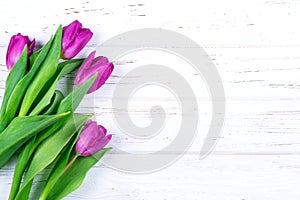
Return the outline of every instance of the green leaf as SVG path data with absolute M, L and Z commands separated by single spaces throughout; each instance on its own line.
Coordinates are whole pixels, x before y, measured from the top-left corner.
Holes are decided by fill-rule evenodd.
M 96 73 L 89 79 L 80 86 L 76 88 L 67 96 L 63 99 L 58 109 L 58 113 L 64 112 L 67 111 L 65 110 L 74 112 L 82 100 L 84 96 L 87 92 L 93 83 L 97 76 L 97 73 Z
M 14 89 L 20 80 L 22 79 L 26 72 L 27 67 L 28 53 L 28 49 L 26 44 L 25 46 L 20 57 L 9 73 L 5 83 L 5 91 L 2 103 L 0 115 L 2 119 L 4 115 L 5 114 L 8 101 Z
M 66 148 L 62 154 L 58 157 L 57 158 L 49 176 L 40 198 L 47 197 L 49 193 L 60 177 L 64 169 L 68 163 L 72 150 L 73 150 L 76 143 L 81 132 L 81 130 L 80 130 L 74 138 L 75 139 L 71 140 L 70 144 L 66 146 Z M 74 152 L 73 154 L 75 155 L 76 153 Z M 82 129 L 84 127 L 80 128 Z
M 74 112 L 83 98 L 86 93 L 92 84 L 96 76 L 91 78 L 86 82 L 76 89 L 66 97 L 65 96 L 64 103 L 59 104 L 59 109 L 58 113 L 63 113 L 65 109 L 66 110 L 69 111 Z M 30 152 L 32 152 L 38 147 L 40 143 L 50 136 L 52 135 L 59 130 L 61 130 L 63 125 L 64 126 L 67 122 L 65 121 L 68 119 L 62 119 L 54 124 L 50 127 L 40 133 L 37 137 L 33 146 L 29 148 L 30 148 Z M 80 62 L 80 60 L 76 60 L 72 62 L 64 62 L 64 65 L 60 64 L 58 68 L 59 68 L 64 72 L 60 75 L 62 76 L 66 75 L 63 73 L 68 73 L 67 70 L 62 70 L 64 68 L 67 66 L 66 64 L 74 66 L 76 65 L 73 65 Z M 22 193 L 22 194 L 26 196 L 27 195 L 26 190 L 29 186 L 24 186 Z M 29 158 L 30 158 L 32 153 L 28 154 L 23 155 L 24 157 L 25 159 L 25 155 Z M 33 179 L 30 182 L 29 180 L 27 185 L 31 186 L 30 185 Z M 73 97 L 76 97 L 76 101 L 73 101 Z M 67 67 L 66 69 L 72 69 L 68 67 Z M 26 145 L 25 149 L 26 148 L 28 148 Z
M 24 187 L 22 191 L 23 191 L 22 197 L 18 199 L 21 200 L 28 200 L 29 198 L 30 193 L 33 182 L 33 180 L 31 180 L 30 183 L 27 184 L 25 188 Z M 17 198 L 15 198 L 17 199 L 19 198 Z
M 75 70 L 80 67 L 82 63 L 85 60 L 83 59 L 74 59 L 66 61 L 65 61 L 59 64 L 58 67 L 58 72 L 60 72 L 60 77 L 62 77 L 71 72 Z M 68 69 L 63 71 L 64 68 L 68 68 Z
M 15 169 L 14 172 L 13 181 L 11 187 L 10 193 L 9 200 L 14 200 L 16 196 L 17 192 L 18 193 L 21 182 L 22 177 L 28 163 L 36 147 L 36 137 L 33 137 L 24 145 L 18 156 Z M 53 97 L 51 105 L 43 112 L 44 115 L 55 114 L 57 110 L 58 106 L 60 102 L 63 98 L 63 94 L 59 91 L 56 91 Z M 42 131 L 40 134 L 44 133 Z
M 14 200 L 19 190 L 19 189 L 21 182 L 22 177 L 28 163 L 31 155 L 33 152 L 31 151 L 35 141 L 35 136 L 28 141 L 30 142 L 27 142 L 24 148 L 23 147 L 18 157 L 16 165 L 14 172 L 13 180 L 10 191 L 9 200 Z
M 70 154 L 72 149 L 70 149 L 70 145 L 66 145 L 59 155 L 58 155 L 53 163 L 54 165 L 58 164 L 60 165 L 55 166 L 54 170 L 60 170 L 60 167 L 62 171 L 66 164 L 64 165 L 62 158 L 64 158 L 61 154 L 65 155 L 66 153 Z M 24 189 L 23 187 L 21 199 L 27 200 L 29 196 L 31 188 L 33 182 L 33 178 L 25 187 Z M 29 143 L 29 145 L 26 145 L 25 150 L 27 147 L 31 148 L 32 151 L 31 152 L 27 154 L 23 154 L 21 158 L 20 159 L 23 160 L 24 160 L 24 156 L 29 162 L 29 159 L 31 156 L 35 148 L 32 148 Z M 11 199 L 8 200 L 14 200 L 18 192 L 19 188 L 18 189 L 15 194 L 15 196 Z M 26 163 L 25 167 L 26 166 L 30 164 L 31 163 Z M 51 181 L 55 181 L 54 183 L 55 185 L 56 180 L 54 179 Z M 19 182 L 19 186 L 17 187 L 20 187 L 20 183 Z M 72 140 L 70 141 L 73 143 L 74 143 Z M 64 161 L 67 162 L 68 162 L 68 160 Z M 19 158 L 18 160 L 19 162 Z M 54 176 L 53 178 L 55 178 Z M 24 173 L 24 170 L 23 171 Z
M 57 113 L 72 112 L 72 113 L 76 110 L 78 106 L 93 83 L 97 75 L 96 73 L 95 75 L 88 80 L 83 84 L 74 90 L 62 100 L 58 108 Z M 38 144 L 55 132 L 62 126 L 67 122 L 65 120 L 61 120 L 46 130 L 42 133 L 38 135 L 36 143 Z
M 31 112 L 30 115 L 36 115 L 40 113 L 46 106 L 50 104 L 52 96 L 55 91 L 58 82 L 62 77 L 78 68 L 81 64 L 82 63 L 82 59 L 78 59 L 76 60 L 72 60 L 61 63 L 60 64 L 58 67 L 58 69 L 59 73 L 56 76 L 55 80 L 53 81 L 51 81 L 51 87 L 47 86 L 46 91 L 46 93 L 43 93 L 39 96 L 43 96 L 42 97 L 40 100 L 38 97 L 38 102 L 37 104 Z
M 57 90 L 54 93 L 52 98 L 51 101 L 50 105 L 47 106 L 42 112 L 42 114 L 46 115 L 48 114 L 52 114 L 56 113 L 57 110 L 60 103 L 64 97 L 61 91 Z
M 26 195 L 26 188 L 31 182 L 37 174 L 47 167 L 48 165 L 52 163 L 78 130 L 90 116 L 86 115 L 79 114 L 75 114 L 69 117 L 68 120 L 63 127 L 58 130 L 58 131 L 47 138 L 37 149 L 28 168 L 28 170 L 24 178 L 22 185 L 18 194 L 17 195 L 16 199 L 22 199 L 22 196 Z
M 78 157 L 76 161 L 63 173 L 57 181 L 55 185 L 47 197 L 41 197 L 40 200 L 59 200 L 78 188 L 82 183 L 88 171 L 102 158 L 104 154 L 110 150 L 110 148 L 104 148 L 97 153 L 92 156 L 86 157 Z
M 0 168 L 2 168 L 15 152 L 30 138 L 39 132 L 55 122 L 65 117 L 68 113 L 64 113 L 62 114 L 52 115 L 28 116 L 20 117 L 16 117 L 10 124 L 2 133 L 0 136 L 0 145 L 1 143 L 0 152 Z
M 7 103 L 7 106 L 5 111 L 5 115 L 2 117 L 0 117 L 0 132 L 2 132 L 15 116 L 16 115 L 19 108 L 24 95 L 28 87 L 28 86 L 31 82 L 39 68 L 41 64 L 44 60 L 52 44 L 53 39 L 51 38 L 41 50 L 34 62 L 34 63 L 30 70 L 18 83 L 14 89 Z
M 47 82 L 55 73 L 57 69 L 59 59 L 60 59 L 61 48 L 62 32 L 62 28 L 60 25 L 58 29 L 56 32 L 53 43 L 50 50 L 49 51 L 47 56 L 42 64 L 41 63 L 40 69 L 37 74 L 34 78 L 32 82 L 29 86 L 24 97 L 22 104 L 20 109 L 19 116 L 25 116 L 31 107 L 32 104 L 38 95 L 39 93 Z

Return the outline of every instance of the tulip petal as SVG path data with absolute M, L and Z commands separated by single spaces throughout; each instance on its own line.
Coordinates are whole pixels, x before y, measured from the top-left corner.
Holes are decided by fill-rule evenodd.
M 6 63 L 8 70 L 12 70 L 11 69 L 20 57 L 25 45 L 29 46 L 28 47 L 28 55 L 30 55 L 32 54 L 35 43 L 35 39 L 31 42 L 28 36 L 24 36 L 19 33 L 18 34 L 11 37 L 7 52 L 6 57 Z
M 75 38 L 70 42 L 63 48 L 63 54 L 65 58 L 70 59 L 76 56 L 85 46 L 89 41 L 91 38 L 93 34 L 90 30 L 91 29 L 81 29 L 78 34 L 76 34 Z
M 102 64 L 109 63 L 109 61 L 107 57 L 101 56 L 96 57 L 93 61 L 92 64 L 93 65 L 98 65 Z
M 26 45 L 26 41 L 24 37 L 20 34 L 20 33 L 12 37 L 9 44 L 7 53 L 6 58 L 6 63 L 9 70 L 10 70 L 19 58 L 25 45 Z
M 88 72 L 86 72 L 89 67 L 90 67 L 93 60 L 95 56 L 96 51 L 93 51 L 85 60 L 79 69 L 76 76 L 75 81 L 75 82 L 78 86 L 82 84 L 93 75 L 93 73 L 87 74 L 86 73 Z
M 95 81 L 91 87 L 88 92 L 89 93 L 96 91 L 98 89 L 104 84 L 111 74 L 113 70 L 114 66 L 112 63 L 108 63 L 104 65 L 102 65 L 102 66 L 98 68 L 97 73 L 98 71 L 98 75 Z
M 101 125 L 97 125 L 96 121 L 89 120 L 84 127 L 81 132 L 75 146 L 76 151 L 81 155 L 85 156 L 89 156 L 92 155 L 97 152 L 105 146 L 106 146 L 109 141 L 111 140 L 112 136 L 113 135 L 107 135 L 106 137 L 107 130 Z
M 95 154 L 97 152 L 103 148 L 108 144 L 112 137 L 112 135 L 109 135 L 103 138 L 99 141 L 98 140 L 97 144 L 92 147 L 88 149 L 88 153 L 91 155 Z
M 101 125 L 98 125 L 99 136 L 100 138 L 105 137 L 107 132 L 106 128 Z
M 79 139 L 78 137 L 78 141 L 76 145 L 77 150 L 80 152 L 82 151 L 82 149 L 88 148 L 91 142 L 92 143 L 95 139 L 96 141 L 97 135 L 97 123 L 95 122 L 91 122 L 89 125 L 84 127 L 81 133 Z
M 67 47 L 74 39 L 79 32 L 82 27 L 82 25 L 77 19 L 67 26 L 63 27 L 63 31 L 62 46 L 63 49 L 67 48 Z
M 28 43 L 30 44 L 28 48 L 28 55 L 31 55 L 32 54 L 34 49 L 35 43 L 36 42 L 34 38 L 31 42 L 32 43 Z

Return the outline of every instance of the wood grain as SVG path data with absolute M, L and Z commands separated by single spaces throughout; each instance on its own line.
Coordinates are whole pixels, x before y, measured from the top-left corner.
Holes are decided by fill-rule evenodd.
M 174 67 L 187 79 L 195 92 L 200 112 L 198 131 L 193 142 L 184 156 L 172 165 L 154 173 L 139 175 L 134 175 L 116 171 L 100 163 L 90 172 L 81 188 L 65 199 L 147 200 L 160 199 L 173 200 L 177 199 L 238 200 L 251 200 L 262 199 L 279 200 L 283 199 L 298 200 L 300 196 L 298 186 L 300 182 L 300 78 L 300 31 L 299 27 L 300 17 L 300 0 L 264 0 L 242 1 L 235 0 L 223 1 L 219 0 L 153 1 L 140 0 L 108 1 L 85 0 L 75 1 L 51 1 L 41 3 L 33 0 L 23 2 L 6 1 L 0 2 L 0 16 L 1 20 L 0 33 L 0 95 L 3 95 L 7 71 L 5 67 L 5 53 L 10 36 L 19 32 L 29 35 L 39 40 L 39 45 L 44 44 L 60 23 L 66 24 L 77 18 L 94 32 L 94 36 L 88 47 L 78 57 L 83 57 L 107 39 L 126 31 L 141 28 L 162 28 L 175 31 L 188 36 L 204 48 L 215 64 L 222 79 L 226 95 L 226 117 L 222 132 L 217 145 L 213 152 L 203 160 L 199 160 L 199 152 L 210 125 L 211 111 L 211 101 L 201 74 L 196 73 L 190 66 L 174 57 L 158 52 L 139 52 L 122 57 L 114 63 L 116 68 L 105 86 L 95 94 L 87 96 L 78 111 L 84 113 L 96 112 L 96 118 L 114 135 L 112 145 L 133 153 L 144 153 L 156 151 L 172 142 L 177 133 L 176 124 L 181 117 L 181 110 L 176 99 L 168 92 L 158 94 L 155 87 L 139 91 L 132 99 L 128 111 L 136 125 L 144 126 L 150 123 L 149 110 L 153 105 L 162 105 L 166 112 L 167 122 L 163 133 L 149 140 L 137 140 L 123 133 L 115 123 L 114 115 L 127 111 L 114 109 L 111 104 L 114 89 L 125 73 L 143 64 L 158 63 Z M 14 159 L 6 167 L 0 170 L 0 199 L 7 199 L 13 171 Z M 61 81 L 59 87 L 65 91 L 72 87 L 73 74 Z M 35 185 L 44 181 L 43 174 L 36 180 Z M 127 84 L 133 84 L 136 77 L 130 77 Z M 174 150 L 173 154 L 180 153 Z

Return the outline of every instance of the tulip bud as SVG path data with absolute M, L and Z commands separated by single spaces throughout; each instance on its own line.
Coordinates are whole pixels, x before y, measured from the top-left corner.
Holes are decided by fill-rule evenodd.
M 64 59 L 70 59 L 77 55 L 85 46 L 89 41 L 91 38 L 93 34 L 90 30 L 86 28 L 82 28 L 82 24 L 77 20 L 76 20 L 67 26 L 63 27 L 62 46 L 62 50 L 61 57 Z
M 103 126 L 99 125 L 94 121 L 90 120 L 88 120 L 84 126 L 83 130 L 82 130 L 76 143 L 75 148 L 77 153 L 83 156 L 89 156 L 94 154 L 106 146 L 111 139 L 113 135 L 106 135 L 107 131 Z
M 29 36 L 24 36 L 19 33 L 18 34 L 11 37 L 7 52 L 6 57 L 6 63 L 8 70 L 12 70 L 11 69 L 18 60 L 20 57 L 25 46 L 26 44 L 28 47 L 28 56 L 29 56 L 33 53 L 33 49 L 35 45 L 35 40 L 34 38 L 31 42 L 28 37 Z
M 92 86 L 90 88 L 88 92 L 89 93 L 93 92 L 102 86 L 108 78 L 112 72 L 114 68 L 114 67 L 113 63 L 109 62 L 107 58 L 102 56 L 101 56 L 94 58 L 96 52 L 94 51 L 87 57 L 79 69 L 75 80 L 76 85 L 78 86 L 82 84 L 96 73 L 98 73 L 97 77 L 94 82 Z

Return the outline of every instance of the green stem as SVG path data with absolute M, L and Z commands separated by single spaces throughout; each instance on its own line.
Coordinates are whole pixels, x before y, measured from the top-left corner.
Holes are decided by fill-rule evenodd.
M 56 177 L 55 182 L 54 180 L 51 184 L 47 184 L 44 189 L 39 199 L 40 200 L 46 200 L 52 188 L 53 188 L 57 181 L 65 172 L 76 160 L 80 155 L 79 154 L 75 154 L 74 156 L 64 168 L 60 173 L 59 176 Z
M 72 165 L 79 156 L 80 155 L 76 153 L 74 156 L 66 166 L 61 173 L 60 176 Z
M 19 191 L 23 175 L 27 166 L 29 166 L 29 161 L 32 156 L 34 152 L 42 141 L 39 136 L 36 136 L 32 138 L 26 143 L 18 156 L 18 157 L 14 173 L 12 185 L 10 191 L 9 199 L 7 200 L 15 200 L 16 197 Z M 21 194 L 24 194 L 29 195 L 32 183 L 28 185 L 26 190 Z M 43 131 L 40 135 L 45 135 Z M 55 114 L 53 113 L 48 113 L 51 114 Z
M 20 188 L 21 180 L 29 160 L 33 152 L 34 148 L 32 148 L 34 144 L 35 140 L 35 138 L 33 138 L 27 143 L 18 156 L 18 157 L 14 173 L 12 185 L 10 191 L 9 200 L 15 200 L 15 198 Z

